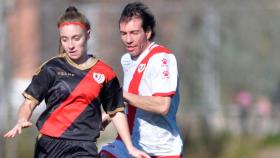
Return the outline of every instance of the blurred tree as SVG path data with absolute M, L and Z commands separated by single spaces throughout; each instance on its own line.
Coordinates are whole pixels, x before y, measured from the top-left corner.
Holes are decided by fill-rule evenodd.
M 212 129 L 216 130 L 220 130 L 224 127 L 222 115 L 222 109 L 220 101 L 220 78 L 219 73 L 217 67 L 217 60 L 218 52 L 220 47 L 220 16 L 218 11 L 214 7 L 210 5 L 206 10 L 205 8 L 202 19 L 201 42 L 200 48 L 201 54 L 201 59 L 199 62 L 200 69 L 199 69 L 201 80 L 201 98 L 203 107 L 203 112 L 206 120 Z
M 232 97 L 238 89 L 249 89 L 253 97 L 257 94 L 274 95 L 274 103 L 279 102 L 280 91 L 276 89 L 279 82 L 280 70 L 279 72 L 280 62 L 279 44 L 280 38 L 280 21 L 279 0 L 209 0 L 143 0 L 153 11 L 158 21 L 156 42 L 170 47 L 177 58 L 179 67 L 181 99 L 178 121 L 184 134 L 204 135 L 211 137 L 211 132 L 208 128 L 212 125 L 219 128 L 216 121 L 223 121 L 220 115 L 224 113 L 227 120 L 227 113 L 234 113 L 228 108 L 232 101 Z M 68 5 L 75 5 L 90 18 L 93 28 L 89 51 L 109 63 L 118 72 L 118 76 L 122 78 L 121 68 L 119 60 L 124 51 L 119 38 L 118 21 L 119 15 L 122 9 L 129 0 L 109 0 L 105 1 L 91 0 L 78 1 L 74 0 L 51 0 L 45 1 L 39 0 L 39 39 L 40 49 L 36 52 L 39 57 L 40 63 L 57 54 L 57 48 L 58 40 L 56 24 L 56 19 Z M 5 23 L 3 19 L 4 15 L 2 2 L 9 3 L 14 0 L 0 0 L 1 4 L 1 25 L 1 49 L 5 41 L 3 27 Z M 3 47 L 0 51 L 1 55 L 0 62 L 0 73 L 6 70 L 3 61 L 7 62 Z M 0 78 L 0 94 L 7 95 L 4 91 L 8 85 Z M 275 120 L 274 128 L 276 132 L 280 130 Z M 18 53 L 19 57 L 25 56 L 25 51 L 18 47 L 24 53 Z M 205 148 L 211 149 L 211 140 L 208 147 L 204 141 Z M 33 38 L 31 36 L 30 43 L 35 43 Z M 24 37 L 20 39 L 29 41 Z M 2 97 L 0 103 L 6 98 Z M 4 116 L 1 111 L 0 118 Z M 11 35 L 14 31 L 8 31 Z M 15 0 L 19 1 L 29 1 L 27 0 Z M 20 27 L 20 23 L 15 25 Z
M 1 74 L 0 81 L 0 107 L 1 107 L 0 114 L 0 127 L 7 127 L 8 115 L 8 109 L 7 94 L 6 92 L 8 88 L 8 76 L 7 72 L 8 72 L 7 68 L 8 64 L 7 63 L 8 56 L 6 53 L 7 47 L 7 36 L 6 23 L 5 14 L 7 10 L 6 5 L 6 1 L 4 0 L 0 0 L 0 42 L 0 76 Z M 0 157 L 4 156 L 4 146 L 5 141 L 1 139 L 3 139 L 2 134 L 6 128 L 0 128 Z

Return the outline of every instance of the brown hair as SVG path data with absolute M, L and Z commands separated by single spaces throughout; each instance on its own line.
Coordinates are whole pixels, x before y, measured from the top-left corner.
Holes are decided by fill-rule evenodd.
M 81 13 L 77 10 L 77 8 L 73 6 L 69 6 L 65 11 L 65 13 L 59 17 L 58 21 L 57 22 L 57 26 L 58 28 L 62 26 L 63 24 L 68 23 L 78 23 L 82 25 L 83 25 L 86 30 L 90 30 L 91 27 L 89 22 L 87 18 Z M 59 54 L 61 54 L 65 53 L 65 50 L 63 48 L 61 44 L 61 42 L 59 42 Z
M 152 41 L 155 36 L 155 30 L 156 22 L 155 18 L 153 14 L 149 9 L 148 6 L 140 2 L 133 2 L 128 4 L 127 4 L 123 10 L 121 16 L 119 20 L 119 25 L 122 21 L 123 22 L 127 23 L 128 22 L 134 18 L 138 18 L 142 19 L 142 27 L 146 33 L 149 29 L 151 32 L 151 36 L 149 40 Z

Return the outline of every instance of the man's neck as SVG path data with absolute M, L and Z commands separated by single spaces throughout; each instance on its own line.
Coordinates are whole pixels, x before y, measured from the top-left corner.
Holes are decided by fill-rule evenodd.
M 131 56 L 131 59 L 135 61 L 136 60 L 137 60 L 140 55 L 141 57 L 141 54 L 142 54 L 150 47 L 153 42 L 148 41 L 144 47 L 144 48 L 141 53 L 140 52 L 137 56 Z

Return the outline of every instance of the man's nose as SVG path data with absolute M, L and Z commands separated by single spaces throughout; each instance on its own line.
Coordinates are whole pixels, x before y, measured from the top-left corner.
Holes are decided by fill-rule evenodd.
M 133 37 L 132 39 L 131 35 L 127 35 L 126 40 L 127 43 L 132 43 L 133 41 Z

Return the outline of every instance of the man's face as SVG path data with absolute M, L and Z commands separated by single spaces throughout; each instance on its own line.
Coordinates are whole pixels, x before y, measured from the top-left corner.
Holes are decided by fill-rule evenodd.
M 138 18 L 132 18 L 130 21 L 126 22 L 121 22 L 120 25 L 120 33 L 122 41 L 124 44 L 127 50 L 130 54 L 132 58 L 137 58 L 147 47 L 150 43 L 149 39 L 151 36 L 151 31 L 147 29 L 146 33 L 142 27 L 142 19 Z
M 86 53 L 86 46 L 87 40 L 89 36 L 89 33 L 88 33 L 81 27 L 77 25 L 72 25 L 66 25 L 62 27 L 61 26 L 59 30 L 60 36 L 60 41 L 65 51 L 69 58 L 75 61 L 79 62 L 79 60 L 81 60 Z

